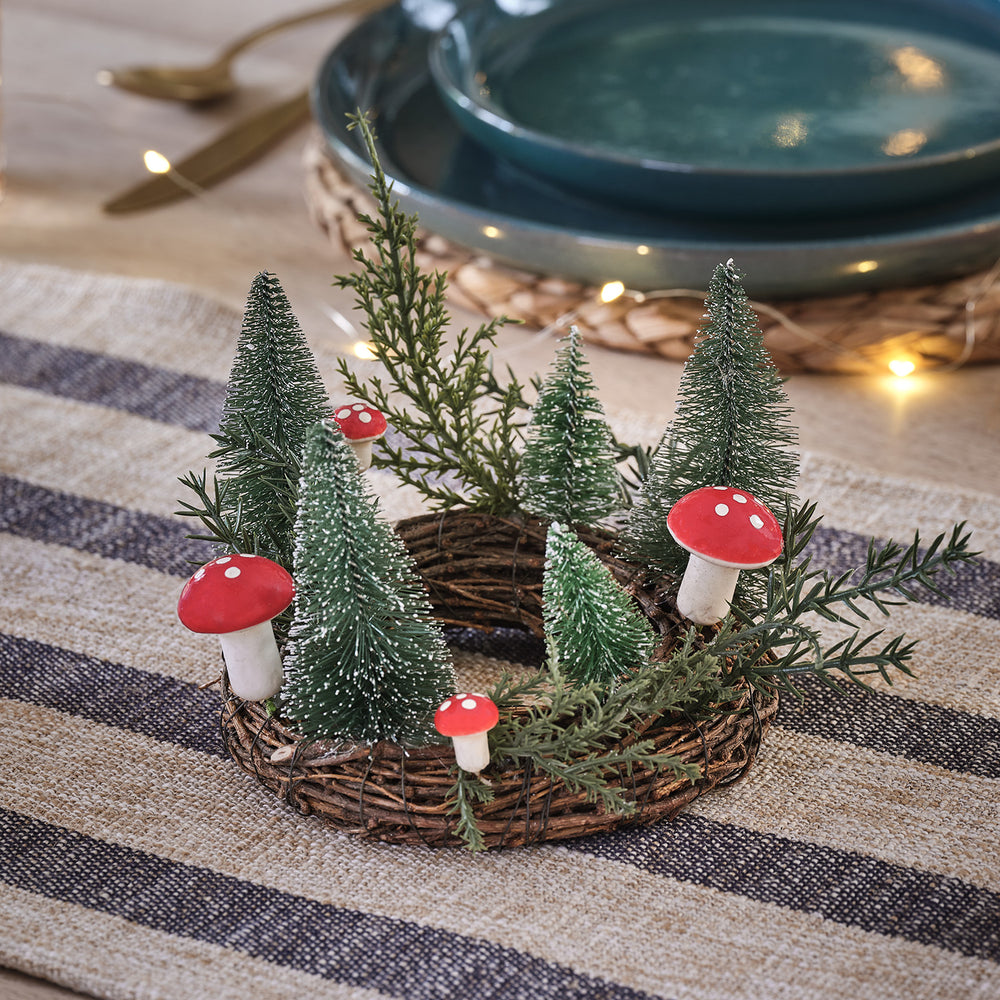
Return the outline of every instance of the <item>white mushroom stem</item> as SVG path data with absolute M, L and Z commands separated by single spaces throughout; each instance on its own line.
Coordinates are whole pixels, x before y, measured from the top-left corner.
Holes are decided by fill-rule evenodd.
M 282 664 L 270 620 L 239 630 L 219 635 L 232 691 L 239 697 L 251 701 L 261 701 L 274 696 L 280 691 L 283 681 Z
M 712 625 L 728 615 L 740 572 L 739 568 L 712 563 L 691 552 L 677 596 L 677 610 L 682 616 L 699 625 Z
M 363 471 L 370 467 L 372 459 L 372 446 L 375 438 L 366 438 L 368 439 L 348 440 L 350 445 L 357 457 L 360 469 Z
M 464 770 L 473 773 L 478 773 L 489 765 L 490 759 L 487 732 L 461 736 L 452 737 L 456 760 L 459 767 Z

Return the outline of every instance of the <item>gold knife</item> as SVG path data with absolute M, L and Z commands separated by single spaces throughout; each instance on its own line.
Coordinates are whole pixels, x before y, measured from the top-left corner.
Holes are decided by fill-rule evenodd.
M 214 140 L 162 173 L 158 173 L 105 203 L 102 208 L 106 213 L 121 214 L 153 207 L 194 195 L 226 178 L 257 159 L 280 139 L 307 118 L 309 113 L 308 91 L 302 91 L 291 98 L 283 100 L 254 113 L 229 128 Z

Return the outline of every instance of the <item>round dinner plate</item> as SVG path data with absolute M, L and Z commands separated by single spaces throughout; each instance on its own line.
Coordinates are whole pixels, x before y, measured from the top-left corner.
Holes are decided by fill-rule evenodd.
M 462 128 L 496 153 L 567 186 L 608 200 L 720 216 L 828 215 L 914 205 L 967 190 L 1000 175 L 1000 20 L 993 0 L 827 0 L 670 0 L 471 0 L 430 43 L 429 64 L 444 101 Z
M 1000 254 L 1000 186 L 903 211 L 821 220 L 707 220 L 639 207 L 629 207 L 575 194 L 496 155 L 461 131 L 447 111 L 430 77 L 427 45 L 455 9 L 447 0 L 411 1 L 386 8 L 356 26 L 323 60 L 312 87 L 313 112 L 333 155 L 358 184 L 367 184 L 371 170 L 358 133 L 348 129 L 347 115 L 359 109 L 374 111 L 380 160 L 403 210 L 418 214 L 422 226 L 457 243 L 515 267 L 596 284 L 616 279 L 635 289 L 704 287 L 715 266 L 731 257 L 747 273 L 747 290 L 755 297 L 802 297 L 929 282 L 957 276 L 992 264 Z M 440 19 L 417 24 L 409 10 L 422 18 L 432 9 Z

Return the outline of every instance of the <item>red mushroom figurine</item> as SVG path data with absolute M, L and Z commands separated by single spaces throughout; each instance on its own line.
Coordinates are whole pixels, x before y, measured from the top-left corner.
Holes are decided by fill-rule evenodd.
M 490 758 L 487 734 L 499 721 L 499 712 L 493 701 L 485 695 L 467 693 L 455 695 L 441 703 L 435 715 L 434 724 L 439 734 L 452 738 L 457 764 L 461 769 L 477 774 L 489 764 Z
M 773 562 L 782 551 L 782 532 L 780 524 L 764 504 L 748 492 L 728 487 L 708 486 L 689 492 L 674 504 L 667 517 L 667 526 L 675 541 L 691 554 L 677 596 L 677 609 L 681 615 L 699 625 L 715 624 L 729 612 L 740 570 L 761 568 Z
M 232 690 L 240 698 L 260 702 L 277 694 L 283 683 L 282 664 L 270 620 L 286 609 L 292 601 L 295 591 L 292 578 L 284 568 L 265 557 L 246 554 L 234 554 L 220 557 L 199 568 L 183 587 L 177 608 L 179 620 L 192 632 L 214 634 L 219 636 Z
M 372 442 L 384 434 L 387 427 L 387 422 L 384 416 L 379 410 L 364 403 L 355 403 L 340 407 L 333 413 L 333 417 L 344 436 L 356 454 L 361 469 L 365 470 L 370 466 L 372 455 Z

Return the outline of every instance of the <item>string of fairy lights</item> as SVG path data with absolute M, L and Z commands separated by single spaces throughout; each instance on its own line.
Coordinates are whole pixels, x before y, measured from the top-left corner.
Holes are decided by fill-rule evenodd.
M 964 309 L 964 336 L 962 348 L 954 359 L 938 365 L 922 368 L 924 372 L 943 372 L 956 370 L 964 365 L 972 355 L 977 340 L 976 321 L 976 309 L 979 302 L 1000 278 L 1000 259 L 998 259 L 973 294 L 967 299 Z M 790 332 L 806 341 L 830 351 L 853 359 L 867 366 L 874 365 L 872 360 L 844 345 L 811 331 L 774 306 L 760 301 L 750 300 L 750 305 L 758 312 L 768 316 Z M 598 293 L 598 300 L 609 304 L 626 295 L 637 304 L 665 298 L 705 298 L 705 291 L 682 288 L 675 288 L 645 292 L 629 290 L 622 281 L 614 280 L 604 284 Z M 898 378 L 905 378 L 917 372 L 917 364 L 907 357 L 892 357 L 885 361 L 885 368 Z M 575 310 L 562 316 L 550 328 L 557 328 L 571 322 L 579 310 Z
M 977 341 L 976 310 L 979 302 L 1000 280 L 999 258 L 964 304 L 964 341 L 956 357 L 940 364 L 920 366 L 909 357 L 893 356 L 877 362 L 846 346 L 809 329 L 769 303 L 751 300 L 750 304 L 756 311 L 769 317 L 790 333 L 815 346 L 851 359 L 874 372 L 887 371 L 898 380 L 906 379 L 918 371 L 922 374 L 951 372 L 961 368 L 971 357 Z M 703 290 L 684 288 L 669 288 L 647 291 L 630 289 L 621 280 L 608 280 L 587 302 L 613 303 L 624 297 L 638 305 L 669 298 L 685 298 L 703 300 L 707 293 Z M 167 175 L 188 193 L 202 198 L 206 192 L 176 169 L 167 157 L 150 148 L 143 153 L 143 164 L 150 173 Z M 328 304 L 324 304 L 325 313 L 351 340 L 350 353 L 362 360 L 373 360 L 375 356 L 370 344 L 362 338 L 355 325 L 341 312 Z M 562 314 L 539 331 L 539 336 L 548 336 L 557 331 L 565 329 L 579 317 L 586 302 Z

